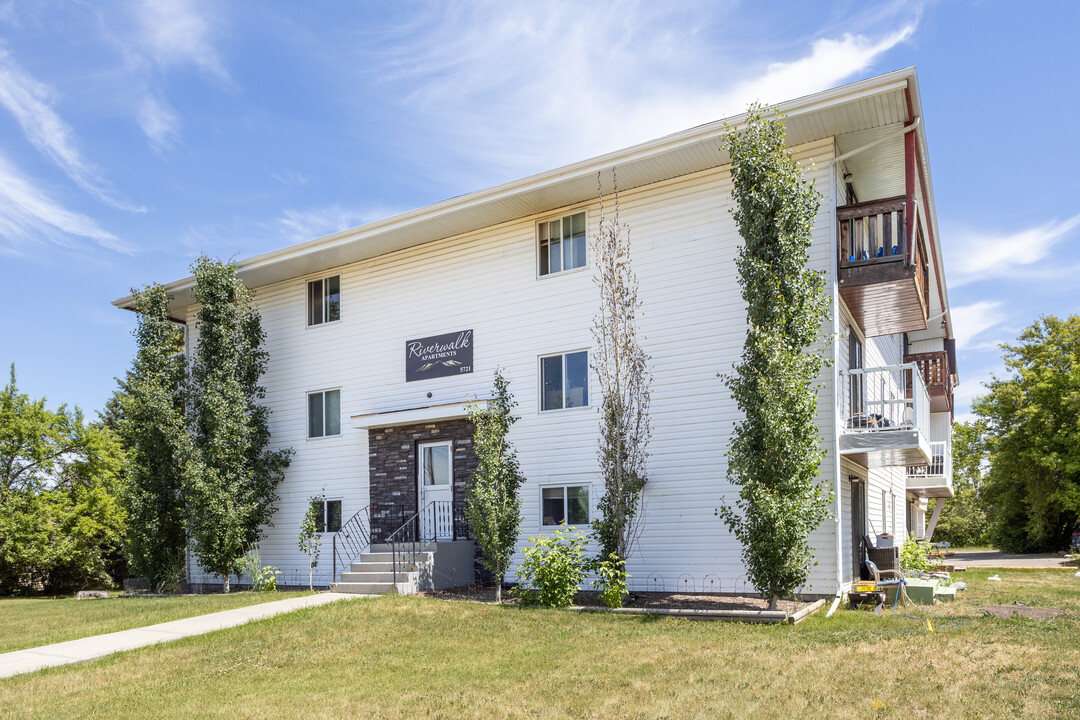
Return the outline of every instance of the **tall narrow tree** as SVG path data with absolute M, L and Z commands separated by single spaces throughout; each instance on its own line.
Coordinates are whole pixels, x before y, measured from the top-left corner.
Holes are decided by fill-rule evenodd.
M 185 534 L 181 468 L 177 450 L 183 443 L 185 432 L 182 395 L 185 367 L 183 355 L 183 333 L 169 317 L 167 292 L 161 285 L 152 285 L 141 291 L 133 291 L 138 318 L 135 332 L 137 349 L 132 368 L 110 408 L 118 433 L 127 452 L 126 474 L 120 497 L 129 518 L 129 527 L 125 543 L 125 553 L 130 571 L 145 580 L 150 587 L 158 588 L 181 577 L 184 564 Z
M 188 529 L 201 566 L 222 576 L 225 592 L 243 554 L 258 543 L 264 526 L 271 524 L 277 487 L 288 464 L 292 450 L 269 450 L 268 409 L 259 402 L 266 394 L 259 381 L 265 370 L 268 357 L 262 346 L 264 337 L 259 314 L 252 305 L 252 293 L 236 275 L 234 266 L 202 256 L 193 267 L 195 279 L 194 299 L 201 305 L 197 318 L 197 345 L 191 361 L 186 396 L 189 447 L 182 450 Z
M 600 212 L 599 227 L 589 247 L 596 270 L 594 280 L 600 294 L 600 310 L 594 321 L 593 333 L 596 346 L 592 356 L 592 366 L 599 380 L 602 397 L 600 410 L 601 420 L 598 459 L 605 490 L 597 505 L 603 517 L 593 522 L 593 532 L 601 547 L 601 559 L 615 554 L 624 563 L 632 549 L 639 527 L 642 494 L 647 480 L 647 448 L 651 433 L 649 410 L 651 379 L 648 363 L 650 359 L 640 345 L 636 316 L 642 305 L 638 295 L 638 281 L 631 265 L 629 227 L 620 221 L 617 181 L 613 170 L 614 212 L 609 218 L 605 213 L 599 175 Z
M 469 417 L 473 424 L 473 447 L 477 457 L 477 470 L 470 476 L 466 490 L 465 515 L 470 531 L 481 551 L 481 563 L 492 575 L 496 582 L 496 602 L 501 602 L 501 588 L 512 557 L 521 522 L 521 503 L 518 492 L 525 479 L 521 474 L 513 445 L 506 439 L 510 429 L 518 419 L 512 412 L 516 404 L 505 377 L 496 369 L 493 396 L 485 408 L 477 404 L 469 408 Z
M 746 339 L 741 360 L 732 373 L 723 377 L 745 418 L 736 425 L 728 453 L 728 479 L 741 487 L 736 510 L 726 505 L 718 511 L 743 546 L 742 555 L 750 581 L 774 609 L 778 599 L 804 584 L 814 561 L 808 537 L 828 516 L 828 498 L 817 481 L 823 452 L 816 422 L 818 392 L 814 384 L 825 362 L 819 348 L 828 307 L 823 276 L 808 267 L 812 228 L 820 197 L 785 147 L 785 131 L 782 116 L 751 104 L 745 128 L 727 134 L 726 144 L 731 160 L 733 215 L 744 242 L 736 261 L 747 311 Z

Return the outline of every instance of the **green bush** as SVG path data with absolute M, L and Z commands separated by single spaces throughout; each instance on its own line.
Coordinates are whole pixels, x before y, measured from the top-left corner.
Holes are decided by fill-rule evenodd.
M 931 571 L 936 567 L 936 563 L 929 558 L 930 547 L 928 543 L 916 541 L 913 537 L 908 537 L 902 545 L 900 553 L 900 566 L 905 575 Z
M 525 558 L 518 570 L 519 587 L 516 592 L 522 599 L 523 604 L 530 605 L 538 604 L 546 607 L 561 608 L 571 605 L 574 597 L 586 575 L 586 564 L 584 555 L 585 535 L 580 531 L 572 533 L 562 528 L 549 536 L 530 538 L 530 546 L 524 549 Z
M 606 607 L 613 608 L 622 607 L 623 599 L 627 591 L 627 580 L 629 576 L 625 570 L 625 562 L 619 558 L 617 554 L 613 552 L 607 558 L 599 559 L 596 563 L 596 570 L 598 577 L 595 586 L 599 592 L 599 598 Z
M 277 588 L 277 582 L 281 572 L 272 566 L 263 566 L 259 549 L 256 547 L 246 553 L 240 560 L 240 575 L 248 577 L 252 591 L 274 592 Z

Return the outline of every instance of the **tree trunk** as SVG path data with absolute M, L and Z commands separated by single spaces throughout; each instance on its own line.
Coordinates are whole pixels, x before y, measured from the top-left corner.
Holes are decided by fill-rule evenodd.
M 768 609 L 770 611 L 774 611 L 778 609 L 778 597 L 774 595 L 770 597 Z
M 223 590 L 224 594 L 229 594 L 230 590 L 230 575 L 226 573 L 227 574 L 223 574 Z
M 502 586 L 503 577 L 496 578 L 495 599 L 495 604 L 501 604 Z
M 310 544 L 309 547 L 309 592 L 313 592 L 313 575 L 312 558 L 310 548 Z

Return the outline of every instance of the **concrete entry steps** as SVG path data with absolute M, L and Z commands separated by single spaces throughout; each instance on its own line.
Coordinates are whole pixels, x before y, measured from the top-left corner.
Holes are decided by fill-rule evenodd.
M 331 586 L 332 592 L 363 594 L 412 594 L 425 590 L 464 586 L 473 583 L 475 546 L 473 541 L 433 541 L 419 546 L 415 559 L 408 567 L 403 567 L 400 553 L 396 578 L 394 571 L 393 553 L 391 547 L 385 544 L 373 544 L 352 562 L 348 571 L 342 572 L 338 582 Z

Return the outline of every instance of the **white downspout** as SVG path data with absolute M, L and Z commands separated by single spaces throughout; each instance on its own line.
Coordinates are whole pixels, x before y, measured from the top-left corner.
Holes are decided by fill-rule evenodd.
M 833 406 L 832 448 L 834 484 L 836 591 L 833 602 L 825 617 L 831 617 L 841 601 L 843 593 L 843 552 L 841 462 L 839 451 L 840 417 L 838 397 L 840 393 L 839 354 L 840 320 L 837 268 L 837 264 L 835 260 L 830 263 L 831 289 L 831 306 L 833 323 L 832 354 Z M 836 158 L 829 166 L 829 178 L 832 201 L 835 207 L 837 189 L 836 184 Z M 830 216 L 831 243 L 835 250 L 837 233 L 835 209 Z M 834 258 L 834 253 L 830 251 L 830 258 Z

